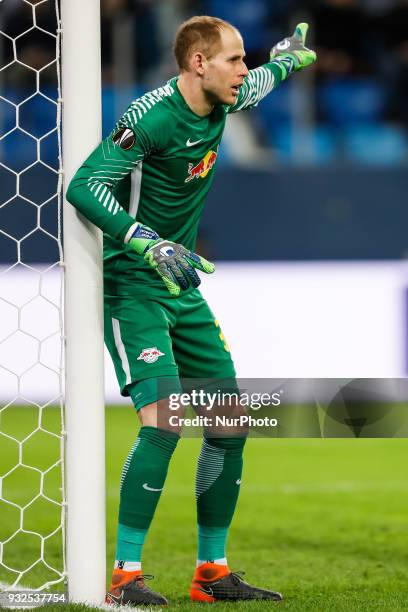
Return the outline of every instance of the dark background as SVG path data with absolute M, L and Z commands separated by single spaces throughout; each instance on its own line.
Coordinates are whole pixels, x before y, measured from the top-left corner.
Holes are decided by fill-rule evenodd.
M 408 0 L 234 0 L 182 1 L 102 0 L 103 131 L 106 136 L 131 99 L 178 73 L 170 48 L 179 23 L 193 14 L 210 14 L 225 18 L 238 27 L 243 35 L 249 68 L 265 63 L 272 45 L 291 32 L 298 21 L 308 21 L 311 25 L 309 45 L 318 51 L 317 66 L 295 76 L 261 102 L 258 108 L 232 118 L 221 149 L 216 176 L 203 220 L 199 249 L 212 258 L 230 260 L 282 260 L 401 259 L 408 253 L 406 195 L 408 187 L 408 103 Z M 4 0 L 0 5 L 0 162 L 0 262 L 58 260 L 57 225 L 58 140 L 56 126 L 57 101 L 55 49 L 56 22 L 53 1 L 29 5 L 19 0 Z

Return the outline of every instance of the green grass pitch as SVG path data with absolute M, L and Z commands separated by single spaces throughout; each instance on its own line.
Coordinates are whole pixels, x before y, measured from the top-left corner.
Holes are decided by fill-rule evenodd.
M 216 604 L 216 610 L 260 610 L 275 605 L 284 610 L 348 611 L 353 610 L 408 610 L 408 490 L 406 484 L 408 439 L 250 439 L 246 448 L 243 481 L 238 508 L 230 533 L 228 555 L 231 569 L 246 571 L 246 579 L 255 584 L 281 591 L 286 600 L 278 604 L 247 603 L 237 604 Z M 151 586 L 168 597 L 171 609 L 196 610 L 203 605 L 188 603 L 188 591 L 195 560 L 196 544 L 195 537 L 194 472 L 200 445 L 199 439 L 182 439 L 171 463 L 168 479 L 144 551 L 144 571 L 157 576 Z M 137 433 L 137 419 L 131 407 L 109 407 L 107 411 L 107 574 L 109 578 L 114 556 L 116 520 L 121 466 Z M 23 447 L 23 460 L 45 470 L 58 456 L 58 446 L 51 440 L 36 434 Z M 14 409 L 1 415 L 0 430 L 22 439 L 39 416 L 33 408 Z M 22 470 L 3 482 L 3 494 L 22 504 L 32 493 L 33 485 L 27 473 Z M 27 527 L 46 535 L 58 524 L 58 513 L 37 504 L 27 513 Z M 35 537 L 17 538 L 7 552 L 9 561 L 23 569 L 38 553 Z M 16 444 L 0 435 L 0 474 L 16 461 Z M 0 541 L 10 534 L 17 514 L 0 502 Z M 45 558 L 58 568 L 60 538 L 57 533 L 47 544 Z M 50 431 L 58 431 L 58 417 L 56 409 L 46 409 L 43 422 Z M 52 470 L 47 476 L 45 486 L 50 495 L 58 496 L 58 470 Z M 45 576 L 45 567 L 39 566 L 24 580 L 24 585 L 34 584 Z M 49 610 L 86 610 L 84 606 L 45 607 Z M 0 569 L 0 581 L 7 582 L 8 573 Z

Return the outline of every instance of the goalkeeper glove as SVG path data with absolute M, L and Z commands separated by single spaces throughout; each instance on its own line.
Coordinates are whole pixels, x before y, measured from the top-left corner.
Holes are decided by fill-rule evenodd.
M 155 231 L 144 225 L 138 223 L 129 230 L 124 242 L 139 254 L 144 256 L 145 261 L 159 274 L 171 295 L 178 296 L 181 290 L 187 289 L 190 285 L 198 287 L 201 281 L 195 269 L 208 273 L 214 272 L 215 268 L 213 264 L 197 254 L 176 243 L 162 239 Z
M 270 61 L 278 60 L 283 73 L 283 79 L 287 78 L 292 72 L 300 70 L 310 65 L 316 61 L 316 52 L 310 49 L 305 46 L 306 38 L 309 27 L 308 23 L 301 23 L 297 25 L 294 34 L 290 37 L 286 38 L 275 45 L 270 52 Z

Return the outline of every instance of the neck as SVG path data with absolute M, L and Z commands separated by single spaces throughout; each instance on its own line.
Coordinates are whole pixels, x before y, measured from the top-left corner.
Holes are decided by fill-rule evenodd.
M 215 105 L 208 100 L 201 86 L 201 81 L 194 75 L 184 71 L 179 77 L 177 84 L 180 92 L 187 104 L 194 113 L 200 116 L 205 116 L 211 113 Z

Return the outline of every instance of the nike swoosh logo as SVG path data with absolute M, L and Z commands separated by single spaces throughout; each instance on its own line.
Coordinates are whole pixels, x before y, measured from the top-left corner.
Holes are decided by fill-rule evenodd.
M 163 486 L 162 488 L 153 488 L 148 486 L 148 483 L 144 483 L 143 486 L 144 489 L 149 491 L 158 492 L 162 491 L 163 490 Z
M 237 479 L 236 482 L 237 485 L 240 485 L 242 481 L 241 479 Z
M 122 591 L 119 597 L 116 597 L 112 595 L 112 594 L 108 592 L 107 595 L 107 599 L 109 599 L 109 602 L 112 603 L 120 605 L 122 605 L 124 593 Z
M 187 146 L 190 147 L 195 145 L 199 143 L 203 140 L 202 138 L 196 141 L 190 141 L 190 138 L 189 138 L 186 143 Z
M 196 590 L 198 590 L 205 594 L 212 596 L 214 595 L 213 590 L 208 586 L 200 585 L 200 587 Z

